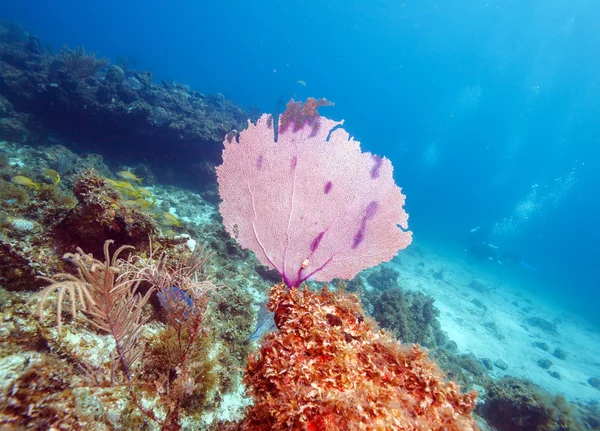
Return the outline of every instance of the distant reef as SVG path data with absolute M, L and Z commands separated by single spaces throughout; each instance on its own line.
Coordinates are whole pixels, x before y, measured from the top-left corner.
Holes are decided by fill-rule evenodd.
M 35 145 L 49 139 L 73 144 L 83 151 L 92 151 L 123 162 L 145 161 L 153 165 L 158 161 L 174 165 L 191 161 L 213 165 L 219 161 L 222 141 L 227 133 L 234 129 L 242 130 L 251 114 L 220 94 L 205 95 L 181 84 L 170 82 L 154 83 L 150 72 L 134 70 L 124 60 L 114 64 L 81 47 L 74 49 L 64 48 L 56 53 L 44 47 L 38 38 L 27 33 L 15 25 L 0 20 L 0 139 Z

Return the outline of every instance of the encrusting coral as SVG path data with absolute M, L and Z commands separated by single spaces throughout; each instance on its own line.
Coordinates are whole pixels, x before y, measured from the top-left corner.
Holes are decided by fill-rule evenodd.
M 478 430 L 471 413 L 475 405 L 476 393 L 462 394 L 455 383 L 445 381 L 443 373 L 418 345 L 402 345 L 387 333 L 378 329 L 374 321 L 364 317 L 357 297 L 348 294 L 331 292 L 325 288 L 318 294 L 305 288 L 289 289 L 283 284 L 278 284 L 271 290 L 269 307 L 275 314 L 275 321 L 279 330 L 266 336 L 259 353 L 250 357 L 244 380 L 255 401 L 240 429 L 247 430 L 443 430 Z

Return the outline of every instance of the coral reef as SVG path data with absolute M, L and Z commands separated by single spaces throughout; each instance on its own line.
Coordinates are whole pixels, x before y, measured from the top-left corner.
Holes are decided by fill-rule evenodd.
M 398 279 L 400 275 L 399 272 L 387 266 L 382 265 L 370 271 L 366 278 L 370 286 L 377 290 L 384 291 L 393 288 L 398 287 Z
M 402 288 L 399 283 L 399 273 L 392 268 L 382 265 L 357 276 L 347 284 L 348 291 L 355 292 L 360 295 L 364 307 L 375 320 L 385 329 L 395 333 L 396 337 L 405 343 L 416 343 L 429 348 L 435 348 L 444 347 L 448 342 L 448 338 L 442 330 L 438 320 L 439 312 L 434 305 L 434 298 L 419 292 L 407 291 Z M 364 284 L 364 278 L 372 289 L 367 288 Z
M 459 353 L 441 331 L 432 297 L 399 289 L 397 272 L 384 266 L 365 275 L 373 290 L 365 289 L 361 275 L 348 283 L 348 289 L 360 292 L 369 312 L 402 341 L 430 347 L 443 373 L 418 346 L 403 346 L 364 314 L 356 299 L 342 292 L 290 290 L 280 284 L 273 289 L 268 307 L 259 308 L 269 285 L 286 277 L 290 288 L 336 264 L 326 227 L 287 242 L 279 229 L 268 253 L 277 260 L 296 243 L 304 246 L 293 256 L 267 268 L 234 240 L 243 234 L 243 219 L 222 227 L 215 205 L 219 200 L 215 169 L 225 137 L 225 146 L 259 145 L 250 165 L 264 176 L 267 188 L 295 169 L 298 203 L 310 203 L 299 211 L 314 216 L 315 225 L 322 226 L 328 209 L 337 210 L 356 183 L 343 176 L 362 167 L 363 186 L 391 174 L 388 160 L 359 152 L 358 144 L 339 128 L 317 143 L 336 123 L 318 115 L 318 107 L 330 105 L 325 99 L 291 103 L 279 119 L 267 115 L 245 132 L 247 118 L 258 119 L 221 95 L 206 95 L 174 82 L 153 83 L 151 73 L 137 70 L 131 58 L 113 63 L 81 47 L 53 53 L 19 26 L 0 20 L 0 139 L 12 140 L 0 144 L 0 368 L 0 429 L 167 429 L 299 429 L 312 431 L 334 429 L 477 429 L 471 417 L 476 395 L 460 393 L 457 386 L 484 391 L 482 412 L 497 429 L 581 430 L 565 399 L 544 394 L 528 382 L 503 380 L 494 384 L 484 367 L 506 369 L 505 363 Z M 402 194 L 392 181 L 385 182 L 393 199 L 375 198 L 364 188 L 364 206 L 341 211 L 349 216 L 329 227 L 340 231 L 349 255 L 365 244 L 374 247 L 399 223 L 406 228 Z M 241 370 L 245 367 L 247 389 L 255 403 L 238 424 L 223 424 L 217 410 L 237 396 L 238 411 L 251 397 L 242 400 Z M 600 429 L 597 403 L 576 406 L 586 429 Z M 250 216 L 272 221 L 274 208 L 282 209 L 280 195 L 259 200 L 267 212 Z M 292 145 L 295 140 L 330 147 L 332 154 L 305 153 Z M 388 258 L 411 240 L 405 230 L 380 253 Z M 555 334 L 558 322 L 532 317 L 527 324 Z M 493 288 L 475 280 L 469 286 L 483 294 Z M 444 279 L 444 266 L 427 271 L 437 280 Z M 249 351 L 266 331 L 259 349 L 246 364 Z M 66 147 L 102 153 L 78 157 Z M 267 147 L 276 143 L 283 152 L 270 159 Z M 349 168 L 335 166 L 341 153 L 349 157 Z M 338 266 L 327 277 L 351 276 Z M 386 207 L 396 208 L 396 215 L 379 218 Z M 565 360 L 565 349 L 555 348 L 553 356 Z M 376 262 L 359 259 L 356 271 Z M 271 163 L 280 168 L 279 178 L 267 169 Z M 201 189 L 202 196 L 173 184 Z M 597 377 L 589 377 L 587 385 L 600 387 Z M 40 299 L 36 321 L 32 298 Z M 257 127 L 265 133 L 253 141 L 252 134 Z M 37 297 L 31 291 L 50 281 Z M 486 305 L 474 299 L 472 303 L 484 311 Z M 426 258 L 418 246 L 411 253 Z M 538 348 L 551 352 L 549 346 L 539 343 Z M 199 244 L 206 242 L 214 254 Z
M 107 58 L 97 58 L 95 52 L 86 52 L 85 48 L 81 46 L 74 50 L 70 50 L 66 45 L 61 51 L 61 56 L 59 61 L 61 61 L 64 68 L 69 76 L 78 81 L 91 77 L 108 65 L 109 61 Z M 113 80 L 107 79 L 108 83 Z M 106 78 L 109 78 L 108 73 Z
M 458 383 L 463 389 L 468 390 L 474 389 L 478 390 L 482 390 L 484 398 L 486 388 L 492 383 L 492 379 L 483 364 L 473 354 L 459 353 L 448 348 L 448 344 L 445 348 L 440 348 L 431 353 L 432 355 L 446 374 L 448 378 Z
M 400 340 L 405 343 L 417 343 L 427 347 L 434 348 L 444 346 L 448 340 L 446 335 L 442 330 L 438 320 L 439 312 L 434 306 L 434 298 L 419 292 L 404 292 L 400 287 L 383 291 L 376 299 L 370 298 L 374 305 L 373 316 L 382 327 L 395 333 Z
M 266 336 L 258 353 L 250 357 L 244 380 L 255 401 L 240 429 L 249 430 L 370 430 L 394 429 L 417 430 L 473 430 L 478 428 L 470 415 L 475 403 L 476 393 L 462 394 L 454 383 L 445 381 L 442 373 L 418 346 L 403 346 L 387 334 L 378 330 L 374 322 L 364 317 L 356 296 L 332 293 L 325 288 L 319 293 L 314 293 L 305 288 L 289 290 L 282 283 L 272 288 L 269 307 L 275 314 L 275 320 L 279 331 Z
M 206 95 L 181 84 L 169 82 L 154 83 L 151 73 L 112 65 L 106 69 L 107 60 L 81 47 L 72 50 L 66 47 L 56 54 L 45 49 L 38 39 L 25 33 L 16 26 L 3 21 L 0 25 L 0 34 L 7 36 L 0 41 L 0 138 L 22 143 L 57 142 L 76 143 L 80 149 L 87 149 L 123 163 L 138 162 L 141 153 L 164 181 L 197 188 L 206 187 L 214 188 L 214 165 L 220 161 L 221 143 L 227 133 L 234 129 L 242 130 L 251 114 L 220 94 Z M 174 169 L 176 173 L 169 179 L 169 171 Z
M 55 317 L 63 329 L 31 324 L 30 303 L 25 303 L 17 294 L 0 291 L 0 297 L 5 305 L 2 316 L 6 325 L 0 346 L 4 352 L 0 360 L 3 367 L 21 367 L 15 378 L 0 378 L 2 398 L 0 423 L 41 428 L 49 426 L 96 430 L 118 429 L 179 430 L 183 421 L 197 428 L 209 425 L 201 415 L 214 412 L 222 401 L 222 394 L 229 392 L 239 383 L 239 358 L 247 356 L 248 349 L 241 340 L 248 336 L 250 317 L 245 321 L 242 313 L 235 319 L 237 310 L 249 304 L 222 286 L 218 287 L 205 279 L 204 270 L 211 253 L 199 245 L 194 252 L 175 253 L 171 250 L 158 253 L 136 254 L 124 260 L 118 255 L 128 247 L 122 247 L 111 254 L 106 242 L 104 262 L 80 251 L 67 257 L 78 267 L 78 276 L 58 274 L 49 280 L 52 284 L 42 291 L 37 309 L 40 313 L 54 303 L 52 292 L 57 291 Z M 147 304 L 150 297 L 158 300 L 154 310 Z M 65 314 L 84 318 L 67 322 Z M 215 323 L 227 321 L 227 331 Z M 231 301 L 228 308 L 220 301 Z
M 151 73 L 128 71 L 127 77 L 121 69 L 110 68 L 104 79 L 96 73 L 107 63 L 81 47 L 75 50 L 63 49 L 58 55 L 45 51 L 33 51 L 26 41 L 13 41 L 0 44 L 0 68 L 3 86 L 2 94 L 18 111 L 34 115 L 36 119 L 62 133 L 77 133 L 80 140 L 93 137 L 96 142 L 114 143 L 115 139 L 143 141 L 150 147 L 160 150 L 164 141 L 192 144 L 220 143 L 227 132 L 234 128 L 240 128 L 249 116 L 242 109 L 220 96 L 206 96 L 180 84 L 164 82 L 162 86 L 152 83 Z M 68 125 L 78 123 L 77 131 Z
M 586 404 L 582 403 L 577 403 L 577 408 L 579 415 L 580 420 L 586 430 L 593 430 L 595 431 L 600 430 L 600 401 L 596 400 L 590 402 Z
M 20 158 L 38 161 L 43 158 L 43 152 L 0 141 L 0 154 L 5 161 L 0 167 L 0 280 L 4 287 L 15 290 L 33 289 L 42 285 L 36 276 L 62 270 L 62 259 L 56 254 L 51 230 L 74 206 L 76 201 L 61 184 L 47 184 L 42 176 L 37 176 L 31 163 L 25 165 Z M 36 187 L 23 186 L 13 180 L 20 176 L 32 182 Z M 31 180 L 23 174 L 29 175 L 40 181 Z
M 506 377 L 494 383 L 489 387 L 485 402 L 480 408 L 481 414 L 490 424 L 500 431 L 555 431 L 566 430 L 575 431 L 584 430 L 583 426 L 577 418 L 575 409 L 560 395 L 554 396 L 542 390 L 536 385 L 528 381 L 510 377 Z

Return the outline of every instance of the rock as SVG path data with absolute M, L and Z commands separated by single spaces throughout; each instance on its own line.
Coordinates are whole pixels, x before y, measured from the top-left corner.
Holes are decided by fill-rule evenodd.
M 482 358 L 481 360 L 480 358 L 480 363 L 487 369 L 491 371 L 493 370 L 494 366 L 492 361 L 488 358 Z
M 483 302 L 476 298 L 475 298 L 471 300 L 471 303 L 485 311 L 487 311 L 487 307 Z
M 23 232 L 29 232 L 35 229 L 35 223 L 31 221 L 23 219 L 14 219 L 11 221 L 11 225 L 16 231 Z
M 548 360 L 550 359 L 539 359 L 537 362 L 540 367 L 544 369 L 547 369 L 553 365 L 552 361 Z
M 43 50 L 42 50 L 40 41 L 38 37 L 31 35 L 29 35 L 27 45 L 27 50 L 32 53 L 38 55 L 42 54 Z
M 191 252 L 194 252 L 197 246 L 197 242 L 194 239 L 190 238 L 189 238 L 186 243 L 186 244 L 188 248 Z
M 531 344 L 533 345 L 533 346 L 538 348 L 544 351 L 549 351 L 549 347 L 547 343 L 543 342 L 535 342 Z
M 554 378 L 558 379 L 559 381 L 561 378 L 561 377 L 559 373 L 555 371 L 549 371 L 548 374 Z
M 500 331 L 497 324 L 493 321 L 488 321 L 483 323 L 483 326 L 487 328 L 498 340 L 502 340 L 506 338 L 505 337 Z
M 527 323 L 532 326 L 536 327 L 548 333 L 553 334 L 557 334 L 557 326 L 555 322 L 551 322 L 545 319 L 538 317 L 533 317 L 528 319 L 527 318 Z
M 494 362 L 494 364 L 495 366 L 502 370 L 506 370 L 508 367 L 508 365 L 501 359 L 499 359 Z
M 552 354 L 555 357 L 559 359 L 564 360 L 566 359 L 568 355 L 567 354 L 564 350 L 558 347 L 557 347 Z
M 119 86 L 123 82 L 125 75 L 123 69 L 120 67 L 115 65 L 111 65 L 108 69 L 106 73 L 105 80 L 106 83 L 112 86 Z
M 587 381 L 589 385 L 597 389 L 600 389 L 600 378 L 592 377 L 590 377 Z
M 122 82 L 122 87 L 125 88 L 135 91 L 139 91 L 139 90 L 143 89 L 143 85 L 137 78 L 133 77 L 129 77 Z

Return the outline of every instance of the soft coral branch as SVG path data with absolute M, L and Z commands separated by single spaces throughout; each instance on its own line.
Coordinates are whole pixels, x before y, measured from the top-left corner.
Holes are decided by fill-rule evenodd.
M 125 272 L 128 262 L 118 258 L 122 252 L 133 247 L 123 246 L 116 250 L 111 258 L 109 248 L 113 241 L 108 239 L 104 246 L 104 262 L 97 260 L 90 254 L 86 254 L 79 248 L 75 254 L 67 253 L 64 257 L 72 262 L 77 268 L 77 276 L 66 274 L 57 274 L 52 278 L 43 278 L 53 284 L 42 290 L 38 310 L 41 315 L 50 293 L 58 290 L 57 307 L 57 318 L 59 333 L 62 325 L 61 314 L 65 293 L 69 293 L 72 311 L 75 316 L 78 307 L 83 312 L 89 322 L 98 329 L 111 335 L 115 341 L 115 351 L 113 355 L 113 365 L 116 360 L 128 381 L 132 378 L 131 368 L 141 355 L 143 347 L 139 340 L 142 328 L 147 319 L 142 314 L 143 309 L 154 289 L 149 289 L 145 295 L 141 295 L 138 291 L 140 280 L 133 277 L 133 273 Z M 116 378 L 114 365 L 111 375 L 113 382 Z

